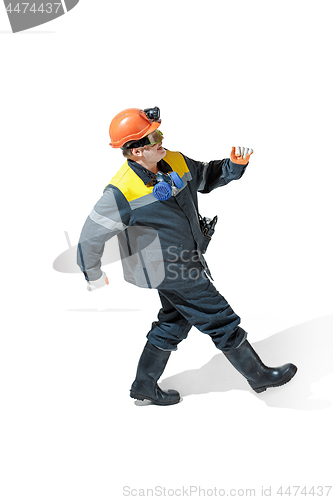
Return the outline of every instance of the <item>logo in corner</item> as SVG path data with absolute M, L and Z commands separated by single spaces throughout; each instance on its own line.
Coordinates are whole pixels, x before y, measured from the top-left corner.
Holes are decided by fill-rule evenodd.
M 66 13 L 77 5 L 80 0 L 59 0 L 58 2 L 41 0 L 26 2 L 21 2 L 4 0 L 4 3 L 9 19 L 13 33 L 19 32 L 25 30 L 47 23 Z

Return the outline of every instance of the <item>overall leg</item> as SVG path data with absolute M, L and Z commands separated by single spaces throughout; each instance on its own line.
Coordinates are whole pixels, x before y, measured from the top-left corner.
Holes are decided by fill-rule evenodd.
M 226 351 L 236 349 L 246 338 L 246 333 L 240 326 L 240 318 L 232 309 L 224 297 L 217 291 L 208 278 L 204 276 L 200 276 L 190 284 L 182 285 L 181 283 L 177 288 L 170 290 L 164 289 L 160 291 L 160 294 L 167 298 L 169 302 L 189 324 L 196 327 L 203 333 L 209 335 L 217 348 Z
M 211 337 L 217 348 L 221 350 L 234 367 L 247 379 L 252 389 L 258 392 L 262 392 L 271 387 L 276 387 L 284 384 L 291 380 L 297 370 L 296 366 L 290 363 L 275 368 L 271 368 L 264 365 L 255 351 L 246 339 L 247 333 L 239 326 L 240 318 L 236 315 L 227 302 L 219 293 L 206 277 L 202 276 L 192 282 L 192 286 L 179 286 L 176 291 L 163 291 L 175 308 L 194 326 Z
M 161 349 L 171 351 L 177 350 L 178 344 L 187 337 L 192 325 L 188 321 L 174 306 L 166 296 L 159 291 L 159 295 L 162 306 L 158 314 L 158 321 L 153 322 L 151 329 L 147 335 L 148 342 Z
M 147 336 L 148 340 L 141 355 L 138 365 L 135 381 L 133 383 L 130 392 L 131 397 L 140 400 L 147 399 L 158 405 L 171 405 L 179 402 L 180 396 L 178 392 L 174 390 L 170 390 L 167 392 L 161 390 L 157 383 L 164 370 L 172 350 L 176 350 L 178 343 L 186 337 L 191 326 L 185 319 L 172 305 L 164 296 L 160 294 L 162 307 L 158 315 L 158 321 L 152 324 L 152 328 Z

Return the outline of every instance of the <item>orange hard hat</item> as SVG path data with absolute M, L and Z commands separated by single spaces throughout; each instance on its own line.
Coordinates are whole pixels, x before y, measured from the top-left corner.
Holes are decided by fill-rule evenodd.
M 161 119 L 149 118 L 149 113 L 145 113 L 150 110 L 144 110 L 136 108 L 129 108 L 122 111 L 115 116 L 111 122 L 109 132 L 111 141 L 110 145 L 114 148 L 119 148 L 128 142 L 138 140 L 146 136 L 157 129 L 160 125 Z M 158 110 L 158 115 L 159 117 L 159 112 L 158 108 L 153 108 Z

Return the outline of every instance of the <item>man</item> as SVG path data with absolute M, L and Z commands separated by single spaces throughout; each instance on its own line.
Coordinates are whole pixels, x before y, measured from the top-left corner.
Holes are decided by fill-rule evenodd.
M 253 390 L 259 393 L 269 388 L 285 384 L 295 375 L 297 368 L 292 363 L 275 368 L 266 367 L 246 339 L 247 333 L 239 326 L 240 319 L 211 283 L 209 270 L 203 255 L 211 237 L 216 219 L 208 221 L 199 217 L 197 192 L 205 193 L 242 177 L 252 154 L 247 148 L 232 148 L 231 158 L 206 163 L 195 161 L 178 152 L 166 151 L 162 144 L 163 136 L 159 128 L 161 123 L 159 107 L 142 110 L 134 108 L 127 109 L 115 116 L 110 125 L 111 147 L 122 149 L 126 161 L 108 185 L 86 221 L 81 234 L 78 249 L 78 263 L 88 282 L 88 290 L 92 291 L 108 283 L 108 278 L 101 268 L 101 259 L 106 241 L 117 234 L 125 279 L 138 286 L 158 289 L 162 307 L 147 337 L 147 341 L 138 364 L 136 377 L 130 391 L 130 397 L 141 400 L 147 399 L 158 405 L 170 405 L 180 402 L 180 395 L 176 390 L 162 391 L 157 382 L 164 370 L 170 354 L 187 335 L 192 326 L 209 335 L 216 346 L 248 381 Z

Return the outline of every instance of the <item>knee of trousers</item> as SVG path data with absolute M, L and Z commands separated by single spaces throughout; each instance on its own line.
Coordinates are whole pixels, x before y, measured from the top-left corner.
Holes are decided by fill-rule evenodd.
M 219 350 L 227 352 L 236 349 L 246 340 L 247 336 L 247 332 L 240 327 L 237 327 L 234 331 L 227 335 L 218 336 L 216 337 L 211 337 L 215 345 Z
M 169 350 L 176 350 L 179 343 L 183 340 L 187 338 L 189 330 L 191 329 L 191 325 L 184 320 L 181 323 L 179 322 L 172 324 L 173 323 L 154 322 L 150 331 L 148 332 L 147 337 L 150 343 L 162 349 Z
M 150 343 L 159 349 L 166 351 L 176 351 L 178 348 L 178 344 L 182 341 L 178 341 L 177 343 L 171 343 L 170 341 L 161 339 L 161 338 L 156 337 L 150 333 L 148 333 L 146 337 Z

